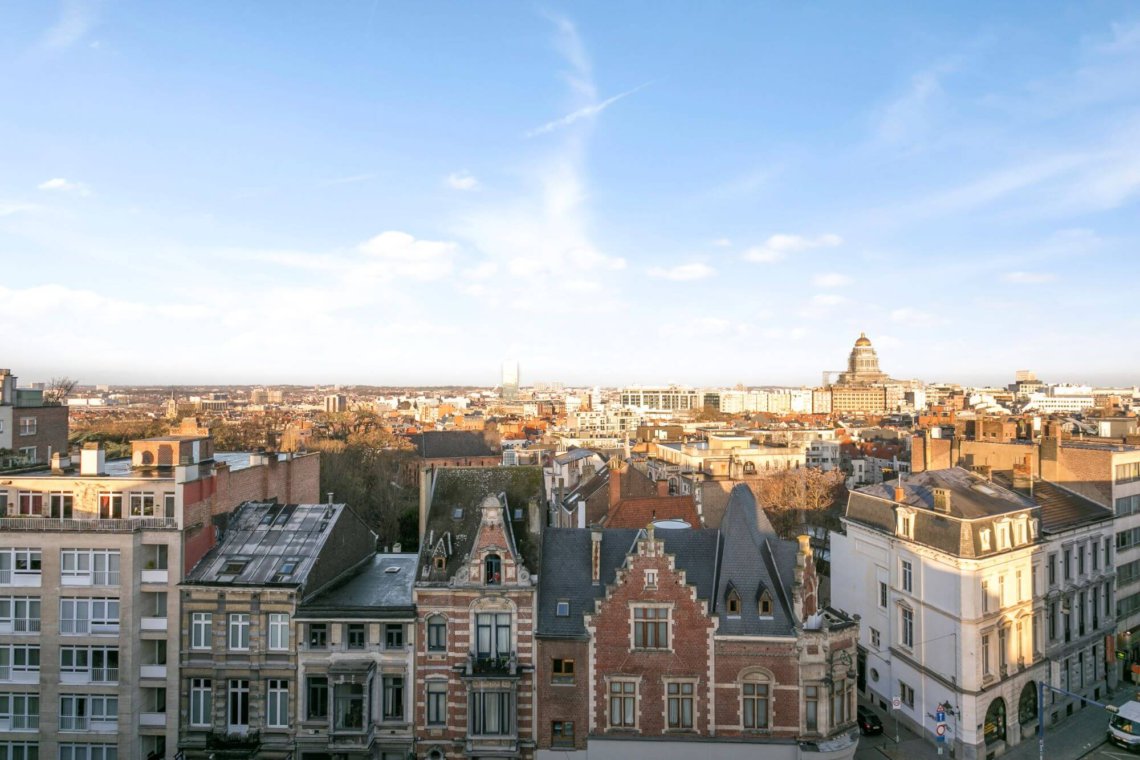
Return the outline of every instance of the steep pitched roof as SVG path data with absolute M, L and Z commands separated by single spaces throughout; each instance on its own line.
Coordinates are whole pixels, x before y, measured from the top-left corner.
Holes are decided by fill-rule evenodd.
M 794 573 L 797 549 L 795 542 L 785 541 L 778 538 L 766 516 L 758 508 L 751 490 L 743 484 L 733 488 L 721 527 L 724 543 L 714 608 L 720 619 L 718 633 L 730 635 L 795 635 L 795 626 L 791 585 Z M 741 598 L 740 615 L 729 615 L 726 602 L 730 588 Z M 759 599 L 766 590 L 772 599 L 772 616 L 761 618 L 759 614 Z
M 693 498 L 690 494 L 681 496 L 663 496 L 632 498 L 626 498 L 611 506 L 602 523 L 605 527 L 628 528 L 644 527 L 654 520 L 676 519 L 683 520 L 691 527 L 700 527 L 700 521 Z
M 452 430 L 450 431 L 427 431 L 409 436 L 409 440 L 416 448 L 417 452 L 421 458 L 489 457 L 497 454 L 488 446 L 481 432 Z

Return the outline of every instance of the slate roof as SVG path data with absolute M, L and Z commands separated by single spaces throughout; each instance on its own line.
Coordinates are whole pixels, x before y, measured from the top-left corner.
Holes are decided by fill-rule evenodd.
M 798 543 L 779 539 L 767 518 L 758 507 L 752 491 L 744 484 L 732 488 L 721 528 L 724 543 L 715 603 L 715 608 L 720 620 L 718 633 L 728 635 L 759 635 L 774 636 L 795 634 L 795 621 L 792 603 L 792 587 Z M 761 593 L 766 590 L 773 602 L 771 619 L 759 617 L 759 601 Z M 733 589 L 741 600 L 740 615 L 728 615 L 727 598 Z
M 560 464 L 564 464 L 594 456 L 596 452 L 587 448 L 573 448 L 568 451 L 555 457 L 554 461 Z
M 303 585 L 328 537 L 333 533 L 333 525 L 346 513 L 346 504 L 279 504 L 275 502 L 244 502 L 231 516 L 221 542 L 210 550 L 189 573 L 185 582 L 189 584 L 276 585 L 292 586 Z
M 934 504 L 933 487 L 948 488 L 952 493 L 950 515 L 964 519 L 978 519 L 1023 510 L 1034 505 L 1031 500 L 1011 490 L 989 482 L 980 476 L 960 467 L 947 468 L 906 475 L 902 483 L 906 493 L 904 503 L 915 508 L 932 510 Z M 897 480 L 859 488 L 857 492 L 892 501 Z
M 427 431 L 409 436 L 409 440 L 415 447 L 420 457 L 427 459 L 436 458 L 483 457 L 496 456 L 496 452 L 488 446 L 481 432 L 453 430 L 455 431 Z
M 614 582 L 617 569 L 621 567 L 630 553 L 636 552 L 635 540 L 645 531 L 633 529 L 603 529 L 602 534 L 600 584 L 591 584 L 591 529 L 547 528 L 544 535 L 542 555 L 543 563 L 539 578 L 537 635 L 562 638 L 586 638 L 583 615 L 595 612 L 595 600 L 605 597 L 606 585 Z M 676 568 L 685 571 L 687 584 L 695 586 L 698 598 L 710 603 L 715 584 L 716 566 L 720 543 L 719 531 L 704 529 L 657 529 L 654 536 L 664 542 L 666 553 L 674 555 Z M 562 617 L 556 615 L 558 601 L 569 601 L 569 615 Z
M 1112 520 L 1114 516 L 1112 511 L 1089 499 L 1051 482 L 1035 479 L 1033 483 L 1033 499 L 1040 507 L 1040 514 L 1042 533 L 1055 534 L 1105 520 Z M 995 481 L 1006 487 L 1012 487 L 1012 471 L 993 471 L 993 476 Z
M 417 556 L 413 554 L 377 554 L 360 571 L 332 588 L 321 593 L 298 608 L 297 617 L 301 619 L 355 618 L 399 617 L 414 618 L 413 588 Z

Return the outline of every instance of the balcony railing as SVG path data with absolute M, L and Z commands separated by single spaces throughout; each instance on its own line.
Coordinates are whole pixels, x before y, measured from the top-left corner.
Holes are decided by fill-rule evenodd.
M 12 632 L 17 633 L 38 633 L 41 629 L 41 619 L 14 619 L 12 622 Z
M 225 750 L 249 750 L 256 749 L 260 744 L 260 733 L 256 731 L 243 731 L 235 729 L 228 733 L 218 732 L 209 732 L 206 737 L 206 749 Z
M 113 519 L 82 519 L 30 517 L 0 517 L 0 530 L 28 531 L 131 532 L 154 529 L 173 529 L 178 527 L 178 522 L 175 518 L 157 517 Z
M 10 730 L 22 731 L 39 730 L 39 715 L 12 715 L 10 725 Z
M 474 653 L 469 653 L 466 668 L 466 675 L 475 675 L 479 676 L 490 675 L 516 675 L 518 671 L 518 661 L 514 653 L 500 656 L 482 655 Z
M 95 668 L 91 669 L 91 683 L 116 683 L 118 679 L 119 670 L 116 666 L 111 668 Z
M 0 666 L 0 682 L 29 683 L 38 683 L 40 676 L 40 671 L 37 669 L 33 670 L 23 669 L 14 669 L 10 666 Z
M 80 731 L 87 730 L 89 725 L 89 720 L 88 716 L 59 715 L 59 730 L 64 731 Z

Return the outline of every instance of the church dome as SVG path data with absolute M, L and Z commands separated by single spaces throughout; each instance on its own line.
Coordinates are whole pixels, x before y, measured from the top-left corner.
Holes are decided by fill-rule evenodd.
M 861 333 L 859 338 L 856 341 L 854 345 L 857 347 L 862 346 L 872 346 L 871 341 L 866 337 L 865 333 Z

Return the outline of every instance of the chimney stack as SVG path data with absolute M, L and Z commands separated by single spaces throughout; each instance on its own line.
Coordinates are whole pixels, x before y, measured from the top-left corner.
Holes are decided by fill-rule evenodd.
M 932 488 L 935 511 L 948 514 L 951 510 L 951 493 L 950 489 L 942 488 Z
M 793 593 L 793 600 L 794 612 L 796 619 L 801 622 L 818 612 L 817 595 L 817 578 L 814 564 L 813 553 L 808 535 L 798 535 L 797 539 L 799 544 L 794 572 Z
M 923 471 L 930 471 L 932 468 L 932 453 L 931 449 L 932 443 L 932 438 L 929 430 L 924 432 L 923 441 Z
M 620 502 L 622 496 L 621 477 L 626 468 L 625 463 L 615 456 L 610 459 L 608 464 L 609 474 L 609 499 L 608 508 L 611 509 Z
M 894 501 L 898 503 L 905 503 L 906 499 L 906 493 L 904 488 L 901 484 L 897 484 L 894 488 Z
M 1013 468 L 1013 489 L 1022 494 L 1032 497 L 1033 493 L 1033 486 L 1032 459 L 1030 455 L 1026 455 L 1021 462 L 1014 463 Z
M 600 553 L 603 534 L 600 526 L 591 526 L 591 574 L 592 584 L 596 586 L 600 584 Z
M 105 460 L 105 451 L 100 443 L 85 443 L 80 455 L 80 476 L 101 476 L 106 475 Z

